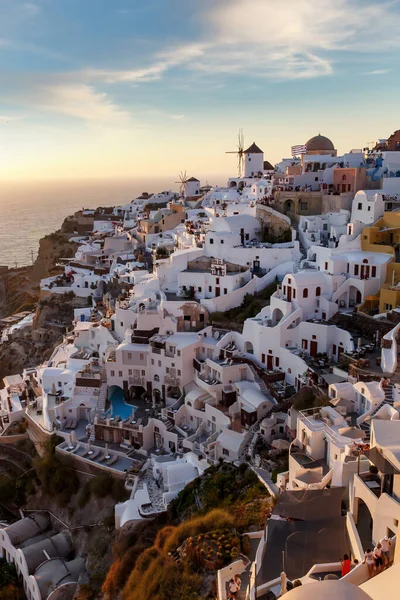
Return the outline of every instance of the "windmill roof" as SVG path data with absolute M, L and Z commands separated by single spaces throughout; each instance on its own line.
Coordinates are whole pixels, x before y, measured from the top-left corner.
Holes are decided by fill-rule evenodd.
M 192 178 L 187 179 L 187 182 L 198 182 L 200 181 L 196 178 L 194 177 L 190 177 Z
M 253 141 L 253 143 L 248 149 L 244 151 L 244 154 L 256 154 L 260 153 L 263 154 L 263 152 Z

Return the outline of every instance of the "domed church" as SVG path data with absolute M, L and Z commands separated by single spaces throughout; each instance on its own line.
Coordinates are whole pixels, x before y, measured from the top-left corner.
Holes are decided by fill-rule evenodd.
M 334 145 L 330 139 L 319 134 L 311 138 L 306 144 L 306 155 L 324 155 L 337 156 L 337 151 L 334 146 Z

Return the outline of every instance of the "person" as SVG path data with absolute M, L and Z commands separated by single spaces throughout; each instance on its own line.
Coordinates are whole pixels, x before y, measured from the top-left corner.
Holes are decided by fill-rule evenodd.
M 390 552 L 391 542 L 388 536 L 386 536 L 380 540 L 380 543 L 382 547 L 382 552 L 383 566 L 386 568 L 390 563 Z
M 342 577 L 350 572 L 351 568 L 351 561 L 348 555 L 346 554 L 344 554 L 343 558 L 341 561 L 341 573 Z
M 378 543 L 374 549 L 373 556 L 374 556 L 377 573 L 379 573 L 382 571 L 383 563 L 382 550 L 382 546 L 380 542 L 378 542 Z
M 236 600 L 238 592 L 240 591 L 241 585 L 241 580 L 237 574 L 230 580 L 228 587 L 229 594 L 228 599 L 231 600 Z
M 373 575 L 373 570 L 375 561 L 374 558 L 372 550 L 369 548 L 365 551 L 364 557 L 363 564 L 366 563 L 367 564 L 369 577 L 370 579 Z

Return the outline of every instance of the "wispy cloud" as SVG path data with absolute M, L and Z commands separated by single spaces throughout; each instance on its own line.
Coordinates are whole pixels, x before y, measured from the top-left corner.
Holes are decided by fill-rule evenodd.
M 177 67 L 213 75 L 225 75 L 243 73 L 256 78 L 285 79 L 301 79 L 325 76 L 333 73 L 335 64 L 343 51 L 357 53 L 385 50 L 391 45 L 400 46 L 400 40 L 396 32 L 400 26 L 399 0 L 388 1 L 378 4 L 368 0 L 338 0 L 334 3 L 329 0 L 308 0 L 302 3 L 297 0 L 286 0 L 278 3 L 274 0 L 215 0 L 211 3 L 206 0 L 200 16 L 204 34 L 195 42 L 178 44 L 154 55 L 151 63 L 146 66 L 125 70 L 85 69 L 81 75 L 89 81 L 110 83 L 155 81 Z M 245 26 L 250 17 L 255 26 Z M 256 22 L 264 25 L 257 27 Z
M 130 121 L 130 114 L 114 103 L 106 93 L 97 91 L 86 83 L 62 82 L 45 82 L 39 83 L 28 91 L 25 101 L 30 107 L 40 110 L 49 111 L 63 115 L 70 116 L 92 123 L 100 122 L 106 124 L 121 125 Z
M 22 6 L 22 8 L 25 14 L 29 16 L 36 16 L 41 10 L 40 6 L 38 4 L 31 2 L 24 2 Z
M 378 75 L 383 75 L 388 73 L 391 72 L 391 69 L 377 69 L 375 70 L 370 71 L 363 73 L 366 75 L 373 75 L 371 76 Z

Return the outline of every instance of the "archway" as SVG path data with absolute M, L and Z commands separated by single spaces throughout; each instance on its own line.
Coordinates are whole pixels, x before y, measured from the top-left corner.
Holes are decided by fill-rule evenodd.
M 283 313 L 280 308 L 275 308 L 272 314 L 272 326 L 276 326 L 280 321 L 283 317 Z
M 289 212 L 295 213 L 295 204 L 293 200 L 289 199 L 284 202 L 283 210 L 284 208 L 284 214 L 286 214 Z
M 354 511 L 355 521 L 358 533 L 364 550 L 368 548 L 373 548 L 372 533 L 373 521 L 372 516 L 368 507 L 366 503 L 360 498 L 356 497 L 354 500 L 355 504 Z
M 230 188 L 236 188 L 237 186 L 237 182 L 235 181 L 231 181 L 230 184 Z
M 244 345 L 244 349 L 245 353 L 252 354 L 254 354 L 254 350 L 253 345 L 250 341 L 246 341 Z

